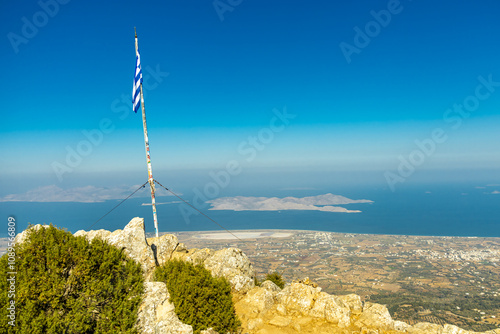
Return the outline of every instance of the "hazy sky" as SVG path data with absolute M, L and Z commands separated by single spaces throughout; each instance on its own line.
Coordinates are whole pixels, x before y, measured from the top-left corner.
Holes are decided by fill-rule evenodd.
M 3 99 L 0 139 L 1 196 L 11 193 L 13 179 L 24 189 L 53 185 L 65 189 L 93 172 L 134 173 L 147 180 L 141 116 L 131 111 L 131 91 L 135 64 L 134 25 L 138 32 L 143 72 L 153 171 L 192 169 L 224 169 L 230 160 L 246 168 L 293 168 L 305 172 L 372 171 L 377 180 L 411 177 L 405 167 L 416 170 L 469 171 L 467 175 L 497 175 L 500 168 L 500 66 L 499 19 L 500 5 L 499 1 L 311 1 L 307 2 L 246 0 L 193 1 L 181 0 L 104 2 L 71 0 L 2 1 L 0 12 L 3 74 L 0 83 Z

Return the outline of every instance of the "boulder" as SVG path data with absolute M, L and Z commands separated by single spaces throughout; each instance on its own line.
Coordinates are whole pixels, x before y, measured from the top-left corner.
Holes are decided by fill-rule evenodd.
M 49 225 L 45 225 L 37 224 L 28 229 L 27 229 L 20 233 L 15 236 L 14 241 L 15 244 L 19 244 L 24 242 L 26 240 L 27 236 L 28 230 L 33 229 L 36 231 L 37 230 L 41 228 L 47 228 L 51 226 Z
M 161 266 L 171 259 L 172 254 L 179 244 L 176 236 L 171 234 L 164 234 L 159 237 L 148 238 L 147 241 L 148 244 L 151 248 L 155 256 L 155 260 L 159 263 L 156 263 Z
M 281 315 L 287 315 L 287 313 L 288 313 L 286 309 L 282 304 L 278 304 L 276 308 L 277 313 Z
M 408 333 L 413 334 L 442 334 L 443 327 L 441 325 L 425 322 L 421 322 L 423 323 L 418 323 L 412 326 L 408 329 Z
M 244 293 L 250 290 L 255 286 L 254 281 L 254 273 L 253 268 L 247 256 L 241 250 L 234 248 L 229 248 L 216 251 L 208 249 L 199 249 L 179 250 L 179 246 L 171 257 L 174 259 L 178 259 L 195 264 L 203 264 L 205 268 L 211 272 L 213 276 L 226 278 L 234 291 Z
M 292 311 L 307 315 L 313 306 L 317 295 L 319 294 L 320 290 L 311 286 L 300 283 L 293 283 L 285 287 L 282 291 L 277 294 L 277 298 L 278 302 L 284 306 L 287 311 Z
M 254 318 L 256 319 L 251 319 L 248 321 L 247 328 L 249 330 L 254 330 L 262 326 L 264 322 L 263 321 L 261 318 Z
M 86 237 L 89 242 L 93 240 L 95 238 L 99 238 L 103 240 L 105 240 L 107 236 L 108 236 L 112 233 L 111 232 L 103 229 L 99 229 L 101 230 L 91 230 L 87 232 L 83 230 L 80 230 L 75 233 L 74 236 L 79 237 L 77 236 L 82 236 Z
M 334 296 L 335 299 L 339 305 L 343 305 L 342 304 L 346 306 L 350 309 L 351 313 L 356 315 L 361 313 L 363 310 L 363 304 L 359 295 L 353 294 L 347 294 L 349 295 L 344 295 Z
M 453 325 L 445 324 L 443 327 L 442 333 L 445 334 L 468 334 L 472 332 L 468 331 L 467 331 L 458 327 Z
M 165 234 L 157 238 L 150 238 L 150 244 L 146 238 L 143 218 L 135 217 L 127 224 L 123 230 L 116 230 L 112 232 L 103 229 L 87 231 L 79 230 L 73 235 L 86 237 L 88 241 L 98 238 L 106 241 L 110 244 L 123 249 L 126 254 L 137 262 L 141 264 L 146 279 L 150 280 L 158 262 L 159 265 L 163 264 L 170 259 L 172 253 L 178 244 L 176 235 Z
M 394 321 L 394 329 L 398 331 L 405 332 L 409 331 L 408 330 L 411 326 L 408 324 L 404 322 L 400 321 Z
M 127 224 L 123 230 L 115 230 L 113 233 L 105 230 L 93 230 L 89 231 L 79 230 L 73 235 L 78 236 L 85 236 L 89 242 L 95 238 L 100 238 L 106 241 L 110 244 L 119 248 L 122 248 L 129 257 L 140 263 L 147 279 L 150 277 L 155 267 L 154 253 L 148 244 L 146 238 L 143 218 L 135 217 Z
M 140 263 L 144 271 L 146 277 L 149 278 L 152 274 L 156 266 L 155 264 L 153 251 L 147 243 L 145 234 L 144 223 L 144 219 L 136 217 L 131 220 L 125 227 L 123 230 L 117 230 L 106 236 L 105 240 L 112 245 L 124 249 L 124 252 L 130 257 Z
M 286 315 L 294 314 L 299 314 L 306 317 L 310 317 L 325 320 L 342 328 L 349 326 L 351 322 L 350 318 L 351 314 L 349 307 L 341 300 L 337 300 L 335 296 L 322 292 L 320 288 L 316 288 L 310 285 L 301 283 L 292 283 L 276 294 L 276 299 L 277 303 L 276 310 L 279 314 Z
M 170 297 L 165 284 L 161 282 L 145 282 L 145 294 L 139 309 L 137 327 L 139 333 L 144 334 L 170 333 L 175 334 L 192 334 L 193 332 L 192 326 L 182 323 L 178 318 L 174 311 L 174 305 L 170 303 L 169 299 Z
M 276 292 L 278 292 L 277 293 L 281 291 L 281 288 L 277 286 L 274 282 L 267 280 L 261 283 L 261 287 L 269 291 Z
M 270 309 L 274 305 L 276 300 L 276 296 L 277 292 L 268 290 L 264 288 L 260 287 L 254 287 L 252 290 L 248 291 L 243 299 L 238 303 L 240 303 L 251 309 L 258 311 L 258 313 L 263 313 Z
M 292 320 L 289 318 L 283 317 L 278 315 L 274 317 L 269 321 L 269 324 L 279 327 L 285 327 L 291 324 Z
M 214 254 L 214 251 L 207 248 L 201 249 L 195 249 L 197 248 L 186 250 L 188 249 L 179 249 L 179 246 L 172 255 L 172 259 L 178 259 L 195 264 L 202 264 L 210 257 Z
M 320 292 L 316 297 L 313 307 L 309 310 L 308 315 L 314 317 L 324 319 L 329 322 L 336 324 L 340 327 L 348 327 L 350 324 L 350 319 L 351 313 L 349 308 L 342 302 L 340 304 L 336 302 L 335 296 L 333 296 L 324 292 Z
M 254 288 L 254 270 L 247 256 L 240 250 L 236 248 L 227 248 L 215 252 L 204 261 L 204 265 L 206 269 L 210 270 L 213 276 L 226 278 L 229 282 L 234 290 L 241 293 L 246 292 Z
M 319 287 L 318 286 L 318 285 L 310 280 L 309 277 L 305 277 L 304 279 L 294 280 L 293 283 L 300 283 L 311 286 L 315 288 Z
M 365 302 L 363 309 L 363 311 L 356 322 L 355 321 L 355 326 L 360 328 L 364 327 L 377 329 L 388 330 L 394 329 L 394 322 L 386 306 L 374 303 Z

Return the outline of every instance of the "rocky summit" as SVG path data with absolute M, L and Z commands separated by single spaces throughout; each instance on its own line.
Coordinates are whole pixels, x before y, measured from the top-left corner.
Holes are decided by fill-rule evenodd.
M 175 313 L 174 306 L 170 301 L 170 296 L 165 283 L 152 281 L 153 270 L 171 259 L 179 259 L 196 264 L 200 263 L 211 272 L 213 276 L 226 278 L 231 285 L 236 312 L 242 323 L 241 333 L 272 334 L 290 334 L 295 333 L 328 334 L 332 333 L 351 334 L 357 333 L 384 334 L 408 333 L 413 334 L 470 334 L 478 332 L 467 331 L 452 325 L 440 325 L 428 323 L 418 323 L 412 326 L 400 321 L 394 321 L 386 307 L 377 303 L 362 302 L 360 297 L 354 294 L 334 296 L 324 292 L 315 284 L 306 279 L 288 284 L 282 289 L 270 281 L 265 281 L 259 287 L 254 284 L 254 270 L 247 256 L 240 249 L 230 248 L 220 250 L 202 249 L 189 249 L 172 234 L 166 234 L 156 238 L 146 238 L 143 219 L 135 217 L 123 229 L 112 232 L 106 230 L 78 231 L 73 235 L 86 237 L 89 241 L 95 238 L 100 238 L 121 249 L 129 256 L 142 265 L 145 277 L 145 292 L 138 316 L 137 328 L 141 334 L 159 334 L 163 333 L 184 334 L 194 333 L 192 327 L 181 322 Z M 27 236 L 24 231 L 16 237 L 16 242 L 23 242 Z M 214 330 L 208 329 L 200 332 L 204 334 L 216 334 Z M 500 329 L 483 332 L 493 334 L 500 334 Z M 36 225 L 31 228 L 39 229 L 47 225 Z

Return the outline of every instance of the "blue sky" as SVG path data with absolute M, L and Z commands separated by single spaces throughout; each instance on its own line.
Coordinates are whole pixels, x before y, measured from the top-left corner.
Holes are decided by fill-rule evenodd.
M 495 1 L 357 1 L 349 2 L 319 1 L 305 2 L 245 0 L 195 1 L 122 1 L 118 4 L 75 0 L 2 2 L 1 22 L 3 73 L 0 88 L 4 96 L 0 129 L 1 196 L 42 186 L 56 185 L 61 188 L 109 183 L 138 184 L 147 179 L 141 117 L 131 111 L 131 91 L 135 62 L 134 25 L 138 31 L 143 72 L 148 84 L 145 97 L 154 173 L 180 176 L 167 182 L 182 184 L 184 175 L 178 171 L 222 169 L 231 159 L 240 162 L 249 178 L 252 170 L 290 170 L 315 178 L 315 173 L 370 172 L 372 182 L 385 183 L 388 171 L 399 177 L 400 157 L 419 160 L 412 167 L 421 174 L 429 171 L 430 178 L 451 173 L 459 180 L 498 183 L 500 164 L 500 45 L 497 40 L 499 3 Z M 433 149 L 426 153 L 415 142 L 434 142 Z M 347 57 L 340 46 L 348 44 L 357 51 Z M 68 164 L 68 151 L 85 152 Z M 469 111 L 453 112 L 453 104 L 466 104 Z M 259 150 L 252 145 L 250 138 L 260 135 Z M 276 114 L 293 114 L 284 123 Z M 71 172 L 55 172 L 63 164 Z M 272 131 L 272 124 L 279 126 L 279 131 Z

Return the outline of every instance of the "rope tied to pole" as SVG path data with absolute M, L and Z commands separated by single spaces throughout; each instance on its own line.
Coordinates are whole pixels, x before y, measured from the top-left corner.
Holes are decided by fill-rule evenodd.
M 119 206 L 125 202 L 125 201 L 131 197 L 138 191 L 142 188 L 144 188 L 147 183 L 148 185 L 148 182 L 146 182 L 143 184 L 128 196 L 104 215 L 96 221 L 91 225 L 88 227 L 89 231 L 91 227 L 92 227 L 100 221 L 105 217 Z
M 157 180 L 153 179 L 153 181 L 170 193 L 192 208 L 205 217 L 233 236 L 240 241 L 244 241 L 242 239 L 210 217 L 204 213 L 174 192 L 161 184 Z M 100 221 L 117 208 L 141 189 L 144 188 L 147 184 L 151 184 L 149 179 L 128 196 L 115 206 L 100 218 L 87 228 L 89 230 Z

